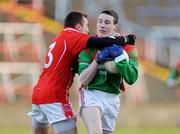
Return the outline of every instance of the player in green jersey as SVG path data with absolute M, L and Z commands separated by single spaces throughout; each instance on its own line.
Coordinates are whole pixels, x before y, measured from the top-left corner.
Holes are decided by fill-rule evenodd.
M 168 87 L 173 88 L 175 88 L 176 92 L 177 95 L 180 100 L 180 62 L 179 60 L 176 64 L 176 66 L 170 70 L 168 77 L 167 82 Z
M 97 52 L 97 49 L 91 48 L 92 49 L 87 49 L 83 51 L 79 54 L 79 68 L 78 72 L 80 75 L 80 80 L 82 87 L 80 90 L 80 114 L 88 130 L 88 134 L 111 134 L 114 130 L 116 124 L 116 120 L 119 112 L 120 104 L 120 94 L 123 89 L 123 78 L 129 85 L 134 84 L 138 77 L 138 67 L 137 54 L 135 46 L 130 45 L 126 44 L 123 49 L 127 51 L 129 58 L 128 62 L 122 52 L 122 48 L 115 45 L 114 46 L 105 48 Z M 98 18 L 97 23 L 97 37 L 105 37 L 115 35 L 117 30 L 118 22 L 118 16 L 116 12 L 112 10 L 106 10 L 101 12 Z M 115 59 L 115 65 L 119 72 L 120 73 L 112 73 L 107 71 L 104 66 L 103 62 L 109 58 Z
M 169 88 L 173 88 L 175 91 L 176 95 L 178 98 L 179 101 L 180 99 L 180 59 L 178 62 L 177 60 L 176 66 L 171 69 L 169 73 L 167 81 L 167 85 Z M 180 114 L 177 118 L 177 119 L 176 123 L 179 128 L 180 128 Z

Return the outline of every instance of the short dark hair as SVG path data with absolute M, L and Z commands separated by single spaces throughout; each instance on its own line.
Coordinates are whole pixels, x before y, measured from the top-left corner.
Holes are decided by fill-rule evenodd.
M 74 28 L 76 24 L 78 24 L 83 25 L 84 21 L 83 23 L 84 20 L 83 19 L 84 17 L 87 18 L 87 15 L 85 14 L 80 13 L 80 12 L 73 11 L 71 12 L 67 15 L 65 19 L 64 26 L 71 27 L 73 27 Z
M 112 16 L 114 19 L 114 24 L 118 24 L 118 22 L 119 18 L 117 13 L 113 10 L 105 10 L 103 11 L 99 14 L 104 14 L 102 13 Z

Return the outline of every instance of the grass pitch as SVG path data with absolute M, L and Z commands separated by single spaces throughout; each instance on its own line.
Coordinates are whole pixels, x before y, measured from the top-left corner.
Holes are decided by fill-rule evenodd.
M 165 103 L 164 102 L 158 103 L 148 103 L 140 105 L 132 105 L 128 102 L 129 103 L 122 103 L 121 108 L 120 114 L 117 124 L 117 126 L 113 134 L 180 134 L 180 128 L 176 128 L 176 117 L 180 114 L 180 110 L 179 103 L 177 102 L 171 103 L 173 102 Z M 27 104 L 27 99 L 24 103 L 22 100 L 18 102 L 11 104 L 0 104 L 0 134 L 31 134 L 31 123 L 30 119 L 27 115 L 28 112 L 31 111 L 31 105 L 29 100 Z M 87 131 L 84 125 L 81 120 L 82 119 L 78 119 L 78 134 L 87 134 Z
M 153 126 L 153 128 L 147 127 L 140 128 L 128 127 L 123 128 L 119 127 L 121 128 L 117 128 L 115 132 L 112 134 L 180 134 L 180 129 L 179 129 L 175 127 L 158 127 L 154 128 Z M 27 126 L 24 126 L 20 127 L 0 127 L 0 134 L 31 134 L 31 129 Z M 87 134 L 87 132 L 84 127 L 79 127 L 78 130 L 79 134 Z

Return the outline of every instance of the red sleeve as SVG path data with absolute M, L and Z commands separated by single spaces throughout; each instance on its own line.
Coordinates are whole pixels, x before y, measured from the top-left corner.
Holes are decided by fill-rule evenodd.
M 71 34 L 69 37 L 68 42 L 70 45 L 69 46 L 70 50 L 73 50 L 71 52 L 75 55 L 79 53 L 81 51 L 86 48 L 86 44 L 88 39 L 90 38 L 90 35 L 86 34 L 78 33 L 74 33 L 76 34 Z

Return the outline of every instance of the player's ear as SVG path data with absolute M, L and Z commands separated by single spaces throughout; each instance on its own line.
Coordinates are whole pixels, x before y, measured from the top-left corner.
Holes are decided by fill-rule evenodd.
M 116 31 L 117 32 L 119 28 L 119 26 L 120 25 L 116 24 L 114 26 L 114 31 Z
M 76 24 L 75 27 L 76 30 L 81 31 L 81 25 L 80 24 Z

